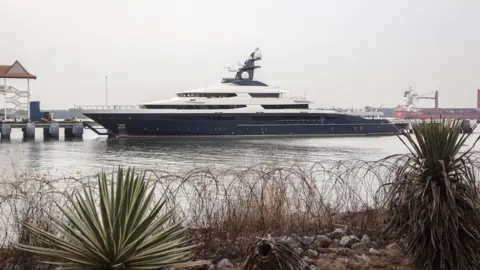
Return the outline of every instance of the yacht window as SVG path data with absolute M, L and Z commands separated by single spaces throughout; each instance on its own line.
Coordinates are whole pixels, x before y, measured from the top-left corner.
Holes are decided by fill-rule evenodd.
M 223 98 L 234 97 L 238 95 L 235 93 L 178 93 L 180 94 L 176 94 L 180 97 L 197 97 L 214 98 Z
M 250 96 L 254 98 L 279 98 L 280 94 L 278 93 L 249 93 Z
M 322 114 L 295 114 L 293 115 L 260 115 L 252 116 L 252 120 L 257 121 L 277 121 L 289 123 L 287 122 L 311 121 L 317 121 L 321 122 L 325 120 L 325 119 L 329 119 L 329 116 Z
M 172 116 L 171 119 L 182 120 L 189 120 L 193 121 L 204 120 L 234 120 L 235 118 L 234 116 L 212 115 L 174 115 L 176 116 Z
M 227 109 L 244 108 L 248 106 L 244 105 L 161 105 L 151 104 L 149 105 L 143 105 L 144 108 L 149 109 Z
M 281 105 L 260 105 L 265 109 L 308 109 L 308 104 L 283 104 Z

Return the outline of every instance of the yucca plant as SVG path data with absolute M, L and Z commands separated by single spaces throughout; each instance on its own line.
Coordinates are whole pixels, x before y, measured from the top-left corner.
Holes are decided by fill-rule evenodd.
M 412 123 L 413 135 L 405 133 L 398 136 L 411 153 L 401 158 L 390 182 L 386 185 L 387 197 L 387 225 L 385 233 L 401 241 L 401 245 L 411 257 L 414 266 L 420 269 L 434 270 L 451 269 L 480 269 L 480 208 L 473 162 L 471 158 L 471 151 L 480 138 L 476 139 L 468 150 L 460 152 L 470 134 L 461 133 L 461 122 L 452 120 L 441 120 L 428 123 Z
M 154 186 L 149 184 L 145 179 L 145 173 L 136 173 L 132 168 L 124 171 L 121 167 L 109 185 L 105 173 L 100 174 L 98 178 L 98 204 L 95 200 L 93 189 L 89 187 L 83 189 L 83 196 L 78 192 L 71 201 L 71 207 L 63 208 L 58 206 L 68 222 L 64 222 L 52 217 L 53 223 L 59 234 L 58 236 L 44 231 L 29 224 L 24 224 L 26 228 L 42 240 L 46 247 L 19 245 L 20 249 L 41 255 L 57 258 L 59 260 L 44 263 L 61 266 L 65 269 L 154 269 L 179 268 L 202 264 L 206 262 L 188 262 L 188 256 L 193 246 L 185 246 L 186 242 L 181 237 L 183 230 L 180 223 L 172 223 L 173 210 L 163 211 L 166 206 L 166 200 L 161 200 L 154 204 Z
M 280 269 L 289 270 L 298 270 L 302 269 L 301 258 L 290 245 L 274 238 L 269 235 L 267 237 L 258 239 L 250 246 L 246 260 L 243 267 L 244 270 L 276 270 Z

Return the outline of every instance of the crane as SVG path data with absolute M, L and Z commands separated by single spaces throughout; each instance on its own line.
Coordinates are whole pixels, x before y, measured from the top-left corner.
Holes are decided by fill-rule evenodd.
M 405 101 L 407 106 L 411 107 L 415 107 L 415 104 L 417 100 L 424 99 L 428 99 L 435 100 L 435 108 L 438 108 L 438 91 L 431 92 L 420 95 L 414 92 L 411 86 L 409 86 L 409 90 L 405 91 L 404 94 Z M 433 95 L 433 96 L 430 95 L 434 94 Z

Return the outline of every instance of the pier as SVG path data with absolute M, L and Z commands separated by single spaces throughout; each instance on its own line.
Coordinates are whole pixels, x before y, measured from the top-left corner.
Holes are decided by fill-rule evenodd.
M 23 138 L 27 139 L 31 139 L 35 138 L 35 134 L 37 129 L 43 129 L 43 134 L 44 138 L 59 138 L 60 133 L 60 129 L 63 129 L 65 138 L 82 138 L 84 130 L 84 123 L 82 122 L 19 122 L 4 122 L 0 124 L 0 129 L 1 139 L 9 139 L 13 129 L 21 129 L 23 133 Z

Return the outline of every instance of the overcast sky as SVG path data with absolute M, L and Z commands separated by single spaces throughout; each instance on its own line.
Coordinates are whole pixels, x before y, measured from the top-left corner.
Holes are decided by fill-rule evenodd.
M 334 107 L 394 106 L 403 102 L 403 92 L 411 84 L 419 94 L 440 90 L 440 107 L 476 107 L 476 89 L 480 87 L 480 0 L 423 0 L 419 1 L 353 0 L 245 0 L 241 1 L 219 0 L 129 0 L 85 0 L 77 1 L 55 0 L 0 0 L 0 64 L 11 64 L 17 59 L 29 72 L 39 76 L 32 84 L 32 100 L 40 100 L 43 108 L 67 108 L 77 104 L 105 104 L 105 76 L 108 76 L 109 104 L 131 104 L 170 98 L 178 91 L 219 83 L 221 78 L 232 75 L 224 67 L 244 61 L 256 46 L 262 50 L 263 58 L 257 78 L 268 84 L 279 86 L 296 95 L 306 95 L 315 102 L 317 107 Z M 434 105 L 431 100 L 424 100 L 419 104 L 425 107 Z M 12 84 L 24 86 L 11 79 Z

